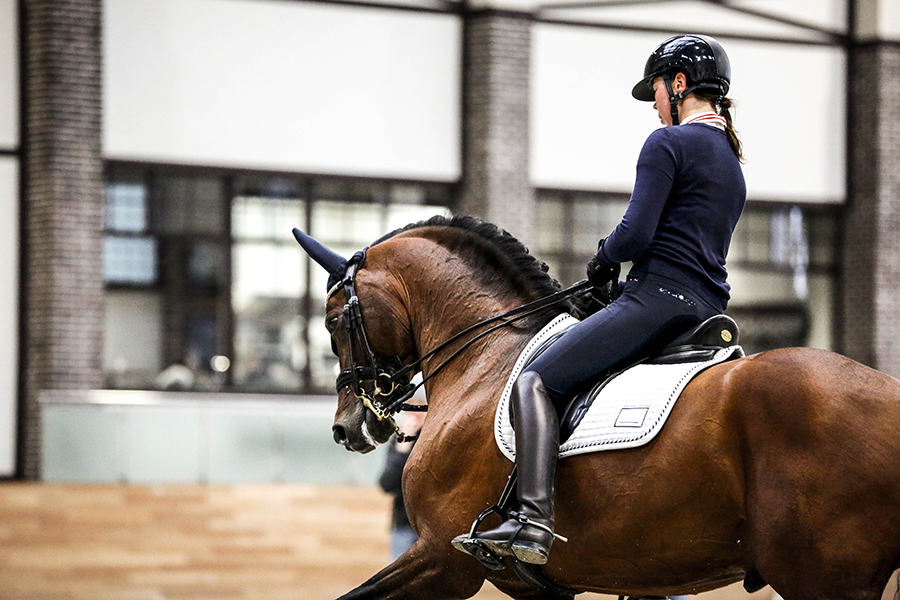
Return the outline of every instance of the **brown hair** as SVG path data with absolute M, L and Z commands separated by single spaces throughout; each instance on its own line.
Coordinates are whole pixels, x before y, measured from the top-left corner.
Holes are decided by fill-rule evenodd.
M 734 127 L 733 118 L 731 111 L 734 105 L 733 101 L 729 98 L 714 93 L 704 92 L 699 90 L 693 93 L 699 98 L 710 102 L 718 114 L 724 117 L 726 122 L 726 127 L 725 132 L 730 146 L 741 163 L 746 162 L 743 153 L 743 146 L 737 131 Z

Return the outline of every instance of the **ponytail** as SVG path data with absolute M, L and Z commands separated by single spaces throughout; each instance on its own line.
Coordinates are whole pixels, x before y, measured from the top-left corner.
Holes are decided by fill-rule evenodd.
M 734 126 L 731 110 L 733 106 L 733 102 L 730 98 L 722 96 L 715 99 L 714 101 L 718 108 L 717 112 L 725 118 L 726 124 L 726 135 L 730 146 L 741 163 L 745 161 L 743 154 L 743 148 L 742 143 Z

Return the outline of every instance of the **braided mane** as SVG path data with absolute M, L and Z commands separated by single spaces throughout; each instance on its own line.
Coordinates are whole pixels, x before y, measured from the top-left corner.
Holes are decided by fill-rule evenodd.
M 455 216 L 450 218 L 438 215 L 426 220 L 410 224 L 394 231 L 377 240 L 373 245 L 383 242 L 401 233 L 427 228 L 441 228 L 442 233 L 425 235 L 453 251 L 473 266 L 480 283 L 486 287 L 499 290 L 504 289 L 515 291 L 533 300 L 561 290 L 560 284 L 548 274 L 548 266 L 531 255 L 525 245 L 506 231 L 493 224 L 471 216 Z M 570 304 L 559 306 L 562 312 L 573 312 Z

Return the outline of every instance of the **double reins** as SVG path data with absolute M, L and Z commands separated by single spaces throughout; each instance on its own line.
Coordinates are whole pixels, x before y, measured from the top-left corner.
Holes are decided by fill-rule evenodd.
M 562 303 L 570 298 L 590 289 L 592 285 L 585 279 L 565 289 L 520 306 L 498 315 L 479 322 L 455 334 L 417 360 L 404 367 L 393 375 L 398 376 L 412 375 L 419 371 L 423 362 L 454 343 L 463 337 L 479 329 L 495 323 L 500 323 L 479 333 L 470 339 L 436 367 L 432 372 L 403 397 L 396 400 L 386 407 L 389 410 L 411 410 L 403 403 L 413 395 L 417 389 L 457 358 L 460 354 L 482 338 L 499 329 L 506 327 L 556 304 Z
M 350 345 L 350 366 L 339 374 L 336 381 L 337 391 L 349 386 L 355 395 L 380 420 L 389 419 L 399 411 L 426 411 L 428 406 L 407 404 L 417 390 L 479 340 L 492 333 L 588 290 L 593 286 L 585 279 L 567 288 L 479 322 L 455 334 L 413 362 L 404 366 L 399 356 L 391 357 L 381 364 L 376 361 L 364 327 L 361 308 L 355 284 L 356 275 L 365 262 L 366 249 L 355 255 L 347 264 L 344 276 L 328 293 L 329 298 L 340 289 L 344 288 L 346 301 L 343 313 L 343 321 Z M 417 384 L 411 383 L 411 376 L 420 371 L 423 363 L 459 340 L 485 327 L 489 327 L 471 337 Z M 354 357 L 354 346 L 362 349 L 365 354 L 364 365 L 357 364 Z M 365 389 L 361 383 L 365 380 L 372 380 L 374 385 L 371 391 Z M 407 436 L 398 430 L 399 441 L 412 440 L 415 436 Z

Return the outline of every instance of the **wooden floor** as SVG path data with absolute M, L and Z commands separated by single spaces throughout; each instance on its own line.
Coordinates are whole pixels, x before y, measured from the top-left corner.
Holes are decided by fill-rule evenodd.
M 335 488 L 292 485 L 211 487 L 193 486 L 183 487 L 91 486 L 0 483 L 0 600 L 211 600 L 254 599 L 331 600 L 359 584 L 388 563 L 388 499 L 375 488 Z M 768 589 L 749 597 L 738 585 L 698 597 L 702 600 L 769 600 L 773 594 Z M 506 598 L 488 584 L 475 598 L 482 600 Z M 578 600 L 605 600 L 612 597 L 584 593 Z

